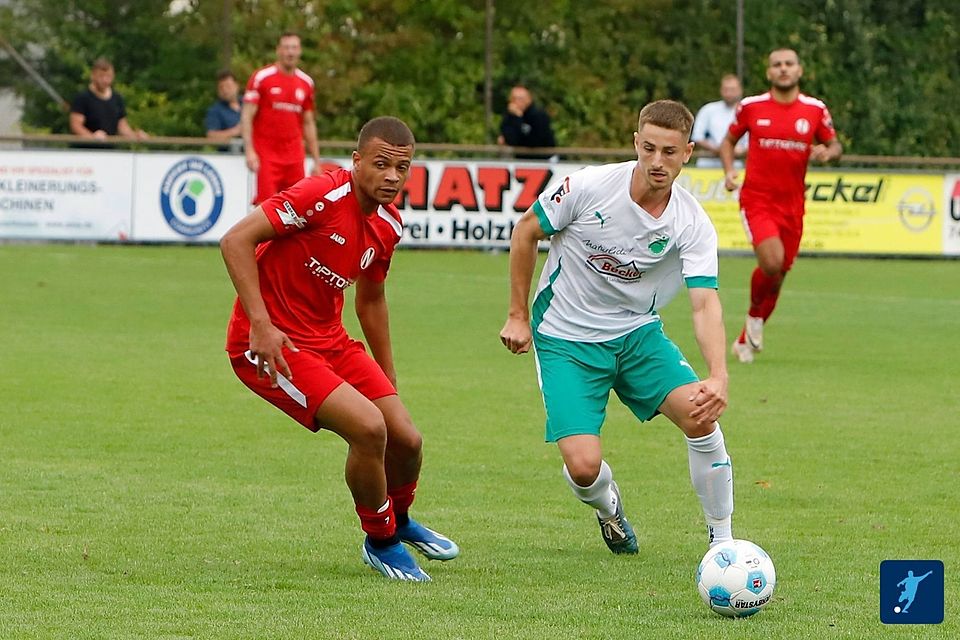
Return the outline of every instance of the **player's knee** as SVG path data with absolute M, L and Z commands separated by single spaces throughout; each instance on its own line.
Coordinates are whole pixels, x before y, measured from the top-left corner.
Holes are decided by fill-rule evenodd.
M 599 474 L 602 460 L 601 456 L 586 453 L 565 457 L 565 461 L 566 467 L 571 479 L 578 485 L 582 487 L 592 486 Z
M 382 457 L 387 441 L 387 431 L 385 422 L 379 413 L 373 413 L 357 421 L 350 430 L 348 440 L 351 447 L 376 453 Z
M 680 418 L 677 425 L 687 438 L 698 438 L 706 436 L 710 434 L 714 431 L 716 422 L 706 423 L 698 423 L 696 418 L 686 415 L 689 411 Z M 691 410 L 696 406 L 691 403 Z
M 387 444 L 390 455 L 402 458 L 414 458 L 419 456 L 422 450 L 423 438 L 411 422 L 408 427 L 398 431 L 392 430 Z
M 759 261 L 759 266 L 762 272 L 769 278 L 778 278 L 782 277 L 784 260 L 782 256 L 777 257 L 769 257 Z

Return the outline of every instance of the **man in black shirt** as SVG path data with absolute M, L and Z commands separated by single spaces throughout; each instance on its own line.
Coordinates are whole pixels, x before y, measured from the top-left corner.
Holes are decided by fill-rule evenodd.
M 506 112 L 503 116 L 500 127 L 501 134 L 498 138 L 498 144 L 519 147 L 552 147 L 556 146 L 549 115 L 543 110 L 535 106 L 530 92 L 526 86 L 516 85 L 511 90 Z M 521 159 L 542 159 L 550 157 L 549 154 L 521 153 L 515 156 Z
M 76 97 L 71 105 L 70 120 L 70 129 L 73 134 L 81 137 L 104 140 L 109 136 L 119 135 L 129 139 L 142 140 L 150 137 L 143 130 L 133 129 L 127 121 L 125 105 L 122 97 L 111 89 L 114 78 L 114 69 L 112 63 L 105 58 L 98 58 L 92 65 L 90 83 L 87 89 Z

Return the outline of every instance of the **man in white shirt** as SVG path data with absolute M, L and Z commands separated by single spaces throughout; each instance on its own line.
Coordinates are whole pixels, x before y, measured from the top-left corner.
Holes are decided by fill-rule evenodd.
M 696 166 L 714 168 L 723 167 L 718 156 L 720 146 L 725 138 L 731 123 L 734 119 L 737 107 L 742 97 L 742 84 L 735 74 L 726 74 L 721 80 L 720 90 L 721 100 L 705 104 L 698 112 L 694 123 L 691 139 L 699 150 L 709 152 L 709 155 L 697 157 Z M 735 149 L 736 156 L 741 157 L 746 153 L 748 139 L 745 135 L 738 143 Z
M 691 480 L 702 505 L 711 544 L 731 539 L 733 502 L 732 469 L 718 420 L 727 404 L 726 346 L 718 288 L 717 232 L 697 199 L 674 182 L 695 147 L 688 139 L 694 118 L 684 104 L 662 99 L 643 107 L 634 139 L 638 160 L 583 168 L 550 186 L 518 221 L 511 240 L 510 261 L 511 296 L 507 320 L 499 336 L 512 353 L 524 353 L 534 346 L 539 381 L 546 413 L 546 440 L 557 444 L 564 462 L 563 474 L 576 497 L 596 510 L 603 539 L 613 553 L 637 554 L 637 537 L 624 515 L 619 489 L 602 455 L 600 434 L 611 389 L 641 422 L 662 413 L 686 435 Z M 709 374 L 701 381 L 677 346 L 664 334 L 659 311 L 685 284 L 690 297 L 695 335 Z M 539 241 L 550 238 L 550 247 L 531 309 L 529 296 Z

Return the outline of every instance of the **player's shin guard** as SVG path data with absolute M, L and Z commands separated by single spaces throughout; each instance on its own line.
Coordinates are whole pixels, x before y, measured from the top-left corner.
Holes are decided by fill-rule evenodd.
M 392 503 L 398 526 L 404 526 L 409 519 L 408 512 L 415 498 L 415 494 L 417 486 L 417 481 L 404 485 L 388 489 L 388 495 Z
M 731 462 L 725 447 L 723 435 L 719 424 L 715 422 L 715 429 L 711 434 L 698 438 L 687 438 L 689 465 L 691 480 L 702 506 L 708 528 L 711 543 L 731 539 L 732 533 L 731 518 L 734 506 Z
M 396 523 L 391 500 L 388 496 L 386 501 L 380 508 L 375 510 L 358 504 L 355 508 L 361 522 L 361 528 L 368 536 L 374 546 L 380 546 L 397 543 L 396 532 Z
M 611 469 L 605 461 L 601 461 L 600 470 L 597 478 L 590 486 L 584 487 L 577 484 L 571 476 L 567 467 L 563 465 L 563 475 L 577 498 L 596 509 L 601 517 L 608 518 L 616 514 L 617 510 L 617 502 L 616 497 L 611 488 L 613 477 Z

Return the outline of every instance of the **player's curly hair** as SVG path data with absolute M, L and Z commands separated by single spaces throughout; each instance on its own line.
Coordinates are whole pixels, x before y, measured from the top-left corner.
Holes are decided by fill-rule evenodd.
M 367 143 L 374 138 L 378 138 L 393 146 L 415 146 L 415 138 L 409 127 L 400 119 L 390 116 L 380 116 L 369 121 L 360 129 L 357 145 L 357 150 L 362 150 Z
M 680 102 L 669 100 L 660 100 L 647 104 L 639 113 L 638 132 L 647 123 L 667 129 L 679 131 L 688 139 L 692 129 L 694 117 L 688 108 Z

